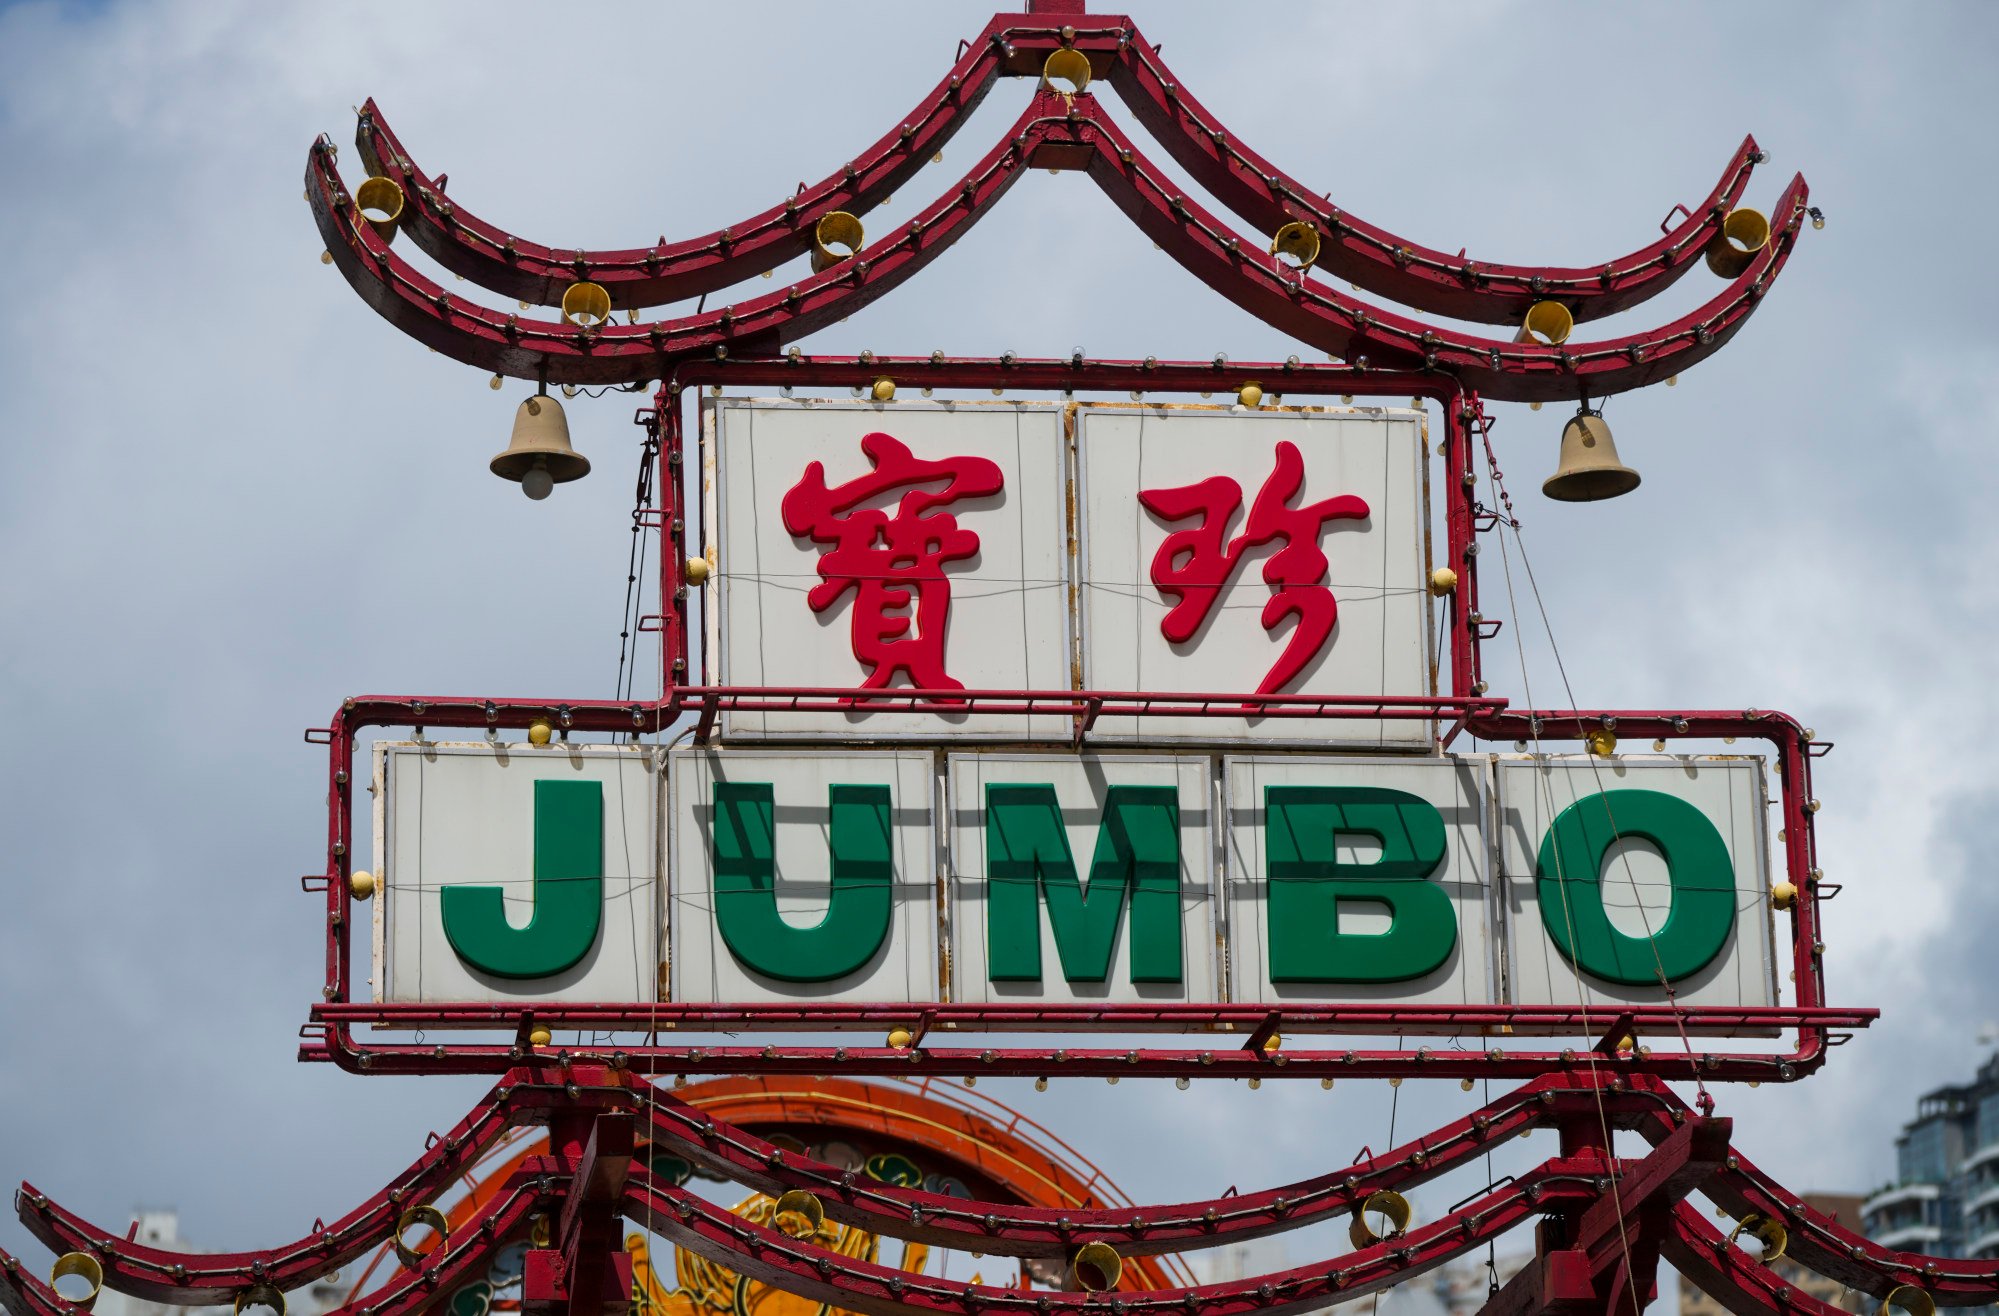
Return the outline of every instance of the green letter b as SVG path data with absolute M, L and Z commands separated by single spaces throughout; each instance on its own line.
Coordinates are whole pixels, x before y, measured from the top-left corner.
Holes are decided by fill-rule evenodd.
M 1373 787 L 1270 786 L 1266 791 L 1267 923 L 1271 982 L 1397 982 L 1422 977 L 1446 963 L 1457 941 L 1456 917 L 1447 891 L 1427 880 L 1444 862 L 1448 839 L 1441 815 L 1433 804 L 1405 792 Z M 1386 905 L 1391 925 L 1381 933 L 1344 933 L 1339 930 L 1340 905 L 1348 901 Z M 1337 840 L 1342 834 L 1373 837 L 1384 851 L 1376 862 L 1348 863 L 1337 858 Z

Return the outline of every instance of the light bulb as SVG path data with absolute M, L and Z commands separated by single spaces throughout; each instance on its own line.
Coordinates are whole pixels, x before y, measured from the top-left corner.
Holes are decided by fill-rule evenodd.
M 552 474 L 543 466 L 537 465 L 524 472 L 521 479 L 522 492 L 530 499 L 537 501 L 544 499 L 552 492 L 554 482 Z

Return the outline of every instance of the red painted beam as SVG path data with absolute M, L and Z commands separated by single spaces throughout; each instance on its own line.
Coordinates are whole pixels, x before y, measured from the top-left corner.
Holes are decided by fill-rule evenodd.
M 407 264 L 358 214 L 323 141 L 310 153 L 307 196 L 335 262 L 365 301 L 412 336 L 459 360 L 516 377 L 573 383 L 630 383 L 667 376 L 680 360 L 775 348 L 844 318 L 909 279 L 993 207 L 1025 167 L 1089 159 L 1088 173 L 1170 256 L 1237 305 L 1286 333 L 1362 366 L 1432 370 L 1498 399 L 1555 400 L 1598 397 L 1642 386 L 1704 360 L 1742 326 L 1788 258 L 1806 210 L 1804 180 L 1795 178 L 1773 212 L 1773 239 L 1720 294 L 1697 311 L 1658 329 L 1601 342 L 1550 346 L 1481 339 L 1372 307 L 1287 268 L 1213 219 L 1136 150 L 1085 94 L 1069 100 L 1046 90 L 963 180 L 908 224 L 830 269 L 737 305 L 650 324 L 588 328 L 531 320 L 466 303 Z

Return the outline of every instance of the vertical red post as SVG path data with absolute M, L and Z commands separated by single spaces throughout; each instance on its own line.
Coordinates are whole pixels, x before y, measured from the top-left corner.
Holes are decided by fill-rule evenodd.
M 680 387 L 668 382 L 657 395 L 658 468 L 656 472 L 661 529 L 660 552 L 660 615 L 662 654 L 662 700 L 667 704 L 661 719 L 663 725 L 679 712 L 678 689 L 690 683 L 686 565 L 690 531 L 683 486 L 684 458 Z
M 1457 574 L 1457 584 L 1444 598 L 1448 609 L 1451 656 L 1451 695 L 1460 698 L 1473 698 L 1479 678 L 1475 631 L 1468 618 L 1478 609 L 1476 559 L 1474 549 L 1475 445 L 1473 441 L 1482 412 L 1477 395 L 1460 393 L 1444 398 L 1447 499 L 1447 561 L 1441 564 Z

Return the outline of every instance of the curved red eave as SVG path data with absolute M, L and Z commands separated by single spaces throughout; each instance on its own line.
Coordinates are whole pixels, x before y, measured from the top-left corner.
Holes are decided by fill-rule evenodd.
M 1231 133 L 1172 74 L 1155 49 L 1134 29 L 1110 68 L 1109 81 L 1142 126 L 1197 183 L 1250 225 L 1267 234 L 1294 220 L 1314 224 L 1323 239 L 1317 264 L 1331 275 L 1416 310 L 1474 322 L 1518 325 L 1534 302 L 1554 299 L 1569 309 L 1577 323 L 1627 309 L 1662 292 L 1702 260 L 1703 251 L 1746 188 L 1755 164 L 1765 157 L 1752 136 L 1744 138 L 1704 202 L 1658 240 L 1628 254 L 1585 267 L 1530 266 L 1483 261 L 1432 249 L 1361 220 L 1273 165 Z
M 1654 243 L 1591 267 L 1530 266 L 1466 259 L 1413 242 L 1345 212 L 1237 140 L 1174 76 L 1129 18 L 1105 15 L 1086 26 L 1056 27 L 1032 15 L 998 15 L 969 43 L 943 81 L 896 126 L 829 177 L 760 214 L 694 239 L 613 250 L 550 246 L 512 234 L 463 208 L 414 160 L 372 98 L 361 109 L 355 140 L 367 169 L 398 181 L 406 195 L 401 229 L 443 267 L 494 292 L 532 303 L 557 306 L 568 286 L 585 279 L 605 287 L 615 308 L 640 308 L 713 291 L 772 269 L 810 249 L 812 225 L 831 210 L 866 213 L 912 176 L 954 135 L 1000 75 L 1036 75 L 1047 56 L 1064 45 L 1084 53 L 1155 140 L 1221 203 L 1266 236 L 1293 220 L 1311 224 L 1321 232 L 1320 265 L 1332 275 L 1418 311 L 1481 323 L 1516 324 L 1536 300 L 1559 300 L 1579 322 L 1629 308 L 1663 291 L 1696 264 L 1763 156 L 1752 136 L 1743 140 L 1704 203 Z
M 557 306 L 568 287 L 585 278 L 605 288 L 617 309 L 650 306 L 707 293 L 768 271 L 811 250 L 814 224 L 830 211 L 864 214 L 884 201 L 946 145 L 976 108 L 1000 73 L 999 53 L 992 42 L 974 42 L 937 87 L 894 128 L 831 175 L 759 214 L 698 238 L 619 250 L 559 248 L 521 238 L 485 221 L 446 197 L 444 187 L 416 164 L 372 98 L 361 108 L 354 141 L 369 172 L 396 180 L 405 192 L 400 230 L 443 267 L 491 291 L 534 304 Z
M 456 1180 L 481 1154 L 507 1131 L 513 1107 L 503 1094 L 504 1084 L 490 1091 L 444 1138 L 433 1140 L 414 1163 L 366 1202 L 329 1225 L 319 1225 L 307 1236 L 270 1248 L 224 1253 L 189 1254 L 161 1249 L 118 1236 L 75 1215 L 24 1182 L 15 1195 L 16 1211 L 26 1229 L 55 1252 L 89 1251 L 99 1259 L 107 1288 L 157 1302 L 177 1304 L 218 1304 L 251 1283 L 265 1283 L 286 1291 L 328 1275 L 393 1235 L 403 1204 L 429 1200 Z
M 748 1278 L 840 1308 L 882 1316 L 1040 1316 L 1044 1313 L 1083 1316 L 1106 1309 L 1104 1295 L 1076 1290 L 1030 1291 L 911 1275 L 792 1240 L 678 1189 L 636 1166 L 627 1182 L 623 1213 L 671 1242 Z M 1375 1292 L 1428 1271 L 1540 1213 L 1596 1200 L 1602 1160 L 1593 1156 L 1573 1160 L 1553 1159 L 1403 1234 L 1304 1266 L 1213 1284 L 1147 1292 L 1119 1288 L 1114 1296 L 1127 1312 L 1246 1316 L 1250 1313 L 1302 1316 L 1338 1301 Z
M 1999 1302 L 1999 1261 L 1935 1256 L 1888 1249 L 1810 1206 L 1798 1195 L 1783 1187 L 1739 1152 L 1733 1152 L 1726 1168 L 1713 1175 L 1701 1186 L 1703 1194 L 1738 1220 L 1751 1215 L 1782 1221 L 1788 1229 L 1786 1256 L 1815 1272 L 1877 1298 L 1904 1284 L 1923 1289 L 1942 1307 L 1983 1306 Z M 1639 1131 L 1655 1145 L 1671 1130 L 1667 1118 L 1654 1114 Z
M 695 356 L 770 352 L 851 314 L 909 278 L 977 222 L 1027 167 L 1084 168 L 1140 228 L 1201 281 L 1276 328 L 1360 366 L 1434 370 L 1498 400 L 1559 400 L 1619 393 L 1681 370 L 1718 350 L 1751 313 L 1795 246 L 1807 198 L 1803 178 L 1795 178 L 1775 207 L 1772 239 L 1713 301 L 1668 326 L 1611 340 L 1550 346 L 1485 339 L 1426 324 L 1362 303 L 1284 265 L 1195 205 L 1105 117 L 1088 94 L 1069 98 L 1044 90 L 963 180 L 913 219 L 841 264 L 743 303 L 649 324 L 609 324 L 591 329 L 505 314 L 462 301 L 417 271 L 358 217 L 323 139 L 310 155 L 306 192 L 334 260 L 365 301 L 407 333 L 457 359 L 515 377 L 578 384 L 635 383 L 669 374 L 674 363 Z

